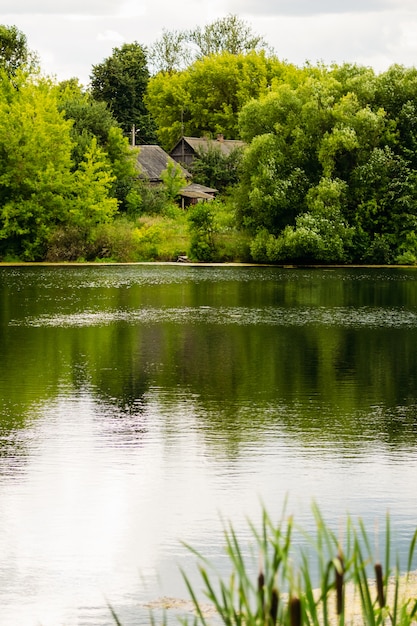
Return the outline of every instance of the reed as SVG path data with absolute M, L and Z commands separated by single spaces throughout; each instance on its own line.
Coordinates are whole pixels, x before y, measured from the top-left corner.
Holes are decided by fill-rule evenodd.
M 405 570 L 401 574 L 397 558 L 394 567 L 391 562 L 392 540 L 389 516 L 386 517 L 385 536 L 385 556 L 383 564 L 374 556 L 369 535 L 361 519 L 355 524 L 351 518 L 347 517 L 343 544 L 324 521 L 318 507 L 313 505 L 315 529 L 311 534 L 300 529 L 306 545 L 295 550 L 293 535 L 295 526 L 293 518 L 283 516 L 278 524 L 273 523 L 267 512 L 263 510 L 260 530 L 250 523 L 251 543 L 254 548 L 249 556 L 240 543 L 233 527 L 229 524 L 225 530 L 225 543 L 231 571 L 226 578 L 219 576 L 206 558 L 188 545 L 188 549 L 196 556 L 202 584 L 199 592 L 183 571 L 183 576 L 195 608 L 195 616 L 182 619 L 182 623 L 207 626 L 220 623 L 229 626 L 341 626 L 362 624 L 366 626 L 408 626 L 417 623 L 417 599 L 407 591 L 408 576 L 411 572 L 417 536 L 417 530 L 411 538 Z M 201 593 L 216 609 L 216 618 L 208 618 L 202 609 Z M 259 558 L 260 570 L 257 575 L 253 575 L 253 558 Z

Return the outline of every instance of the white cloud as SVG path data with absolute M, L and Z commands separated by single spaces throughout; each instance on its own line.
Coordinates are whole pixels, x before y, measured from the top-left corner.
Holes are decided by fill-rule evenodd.
M 110 30 L 106 30 L 102 33 L 97 34 L 97 41 L 110 42 L 117 44 L 123 44 L 125 40 L 124 39 L 123 35 L 116 31 Z
M 415 32 L 417 32 L 417 5 L 415 0 L 178 0 L 174 3 L 170 0 L 1 0 L 0 23 L 15 25 L 26 34 L 30 48 L 39 52 L 43 71 L 56 75 L 59 80 L 75 76 L 87 85 L 92 67 L 111 55 L 114 47 L 135 41 L 148 46 L 160 37 L 163 29 L 180 30 L 206 24 L 229 13 L 237 13 L 272 46 L 279 57 L 300 65 L 306 61 L 347 62 L 368 65 L 380 71 L 395 63 L 413 66 L 417 61 Z
M 120 0 L 2 0 L 1 10 L 3 15 L 70 15 L 78 14 L 101 15 L 117 14 L 120 6 Z
M 231 12 L 242 13 L 247 13 L 255 15 L 286 16 L 314 16 L 328 14 L 365 13 L 380 13 L 388 11 L 405 11 L 416 10 L 415 0 L 229 0 L 228 7 Z
M 252 13 L 258 15 L 269 15 L 310 16 L 324 14 L 377 11 L 384 10 L 389 4 L 389 0 L 347 0 L 230 0 L 230 7 L 232 12 L 241 11 Z
M 372 67 L 377 71 L 383 71 L 394 63 L 413 65 L 416 59 L 416 43 L 411 34 L 417 26 L 417 17 L 413 20 L 409 18 L 395 19 L 391 12 L 372 14 L 368 20 L 359 14 L 347 14 L 342 17 L 335 14 L 298 18 L 293 16 L 279 17 L 260 17 L 253 19 L 258 31 L 269 41 L 275 37 L 274 48 L 277 56 L 299 65 L 304 64 L 307 60 L 313 63 L 320 61 L 329 64 L 333 62 L 339 63 L 348 62 Z

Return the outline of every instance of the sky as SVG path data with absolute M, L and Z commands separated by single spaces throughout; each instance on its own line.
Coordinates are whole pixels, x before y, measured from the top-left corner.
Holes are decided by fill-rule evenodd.
M 255 34 L 262 36 L 280 59 L 299 65 L 320 62 L 327 64 L 349 62 L 372 67 L 379 73 L 395 63 L 410 66 L 417 65 L 417 0 L 0 0 L 0 23 L 9 26 L 14 25 L 26 35 L 29 48 L 39 54 L 42 71 L 60 81 L 76 76 L 82 84 L 88 85 L 92 67 L 111 55 L 115 47 L 134 42 L 149 46 L 161 37 L 163 30 L 183 30 L 204 25 L 229 14 L 236 14 L 250 25 Z

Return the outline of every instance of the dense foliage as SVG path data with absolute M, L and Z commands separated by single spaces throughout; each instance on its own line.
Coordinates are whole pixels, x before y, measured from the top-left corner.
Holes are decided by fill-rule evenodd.
M 138 179 L 135 151 L 130 147 L 132 127 L 139 131 L 139 143 L 154 143 L 157 139 L 168 152 L 182 135 L 213 137 L 220 133 L 227 139 L 241 139 L 247 144 L 243 152 L 226 157 L 214 149 L 198 155 L 191 168 L 196 182 L 219 189 L 221 200 L 212 209 L 223 242 L 244 233 L 251 245 L 242 256 L 259 262 L 336 263 L 417 263 L 417 69 L 395 65 L 379 75 L 369 68 L 354 65 L 298 67 L 278 59 L 242 20 L 233 15 L 189 32 L 166 32 L 150 51 L 136 42 L 114 49 L 111 56 L 92 68 L 90 88 L 84 89 L 75 78 L 60 84 L 41 76 L 34 54 L 27 49 L 25 36 L 14 27 L 0 26 L 0 258 L 17 257 L 28 259 L 48 258 L 51 244 L 59 258 L 85 258 L 86 243 L 98 236 L 94 229 L 102 223 L 114 224 L 121 216 L 130 221 L 132 232 L 137 232 L 137 219 L 146 214 L 172 217 L 176 197 L 184 181 L 166 171 L 158 190 Z M 67 242 L 68 233 L 76 233 L 77 244 L 68 255 L 56 241 Z M 210 257 L 218 261 L 225 258 L 210 238 Z M 147 65 L 159 57 L 161 71 L 151 76 Z M 211 237 L 211 226 L 198 226 L 199 238 Z M 187 252 L 202 257 L 190 234 Z M 242 258 L 230 245 L 226 259 Z M 101 256 L 100 249 L 93 245 L 95 255 Z
M 157 136 L 164 149 L 170 150 L 182 135 L 189 136 L 215 136 L 221 132 L 225 138 L 234 139 L 239 136 L 238 114 L 246 103 L 267 93 L 273 80 L 279 80 L 287 70 L 287 64 L 265 54 L 252 51 L 247 54 L 224 52 L 199 59 L 182 72 L 169 73 L 161 72 L 150 79 L 146 97 L 147 107 L 158 125 Z
M 33 71 L 37 66 L 37 56 L 28 49 L 26 35 L 14 26 L 9 27 L 0 24 L 0 68 L 5 71 L 9 77 L 13 76 L 18 70 L 29 66 Z
M 332 68 L 307 68 L 299 71 L 296 82 L 277 85 L 265 96 L 246 105 L 240 112 L 240 134 L 250 144 L 244 159 L 238 199 L 238 208 L 241 224 L 251 229 L 255 236 L 252 247 L 253 257 L 258 260 L 281 261 L 286 260 L 336 262 L 352 261 L 380 263 L 415 262 L 417 258 L 416 220 L 417 216 L 417 193 L 414 145 L 415 124 L 412 112 L 417 103 L 417 70 L 394 67 L 378 77 L 369 69 L 346 65 Z
M 11 82 L 4 73 L 1 77 L 0 116 L 0 256 L 17 255 L 29 260 L 43 257 L 49 237 L 58 225 L 76 225 L 87 238 L 92 225 L 111 219 L 117 210 L 117 202 L 109 192 L 115 178 L 105 153 L 93 138 L 87 147 L 77 169 L 73 169 L 71 131 L 72 122 L 67 120 L 59 109 L 59 95 L 55 86 L 46 80 L 34 81 L 17 72 Z

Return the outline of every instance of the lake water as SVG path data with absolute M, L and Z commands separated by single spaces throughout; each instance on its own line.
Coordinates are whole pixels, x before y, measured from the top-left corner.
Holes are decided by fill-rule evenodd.
M 102 626 L 113 623 L 107 604 L 111 604 L 125 626 L 150 623 L 146 603 L 164 596 L 188 599 L 179 568 L 192 573 L 195 559 L 181 542 L 186 542 L 210 557 L 221 571 L 228 566 L 224 555 L 223 524 L 230 520 L 244 542 L 250 535 L 246 520 L 259 521 L 262 501 L 271 515 L 278 517 L 288 496 L 287 510 L 306 528 L 311 522 L 311 502 L 316 501 L 329 524 L 337 527 L 347 514 L 364 519 L 371 530 L 390 512 L 396 548 L 402 559 L 417 523 L 417 269 L 301 269 L 138 265 L 134 266 L 56 267 L 1 267 L 0 274 L 0 624 L 4 626 Z

